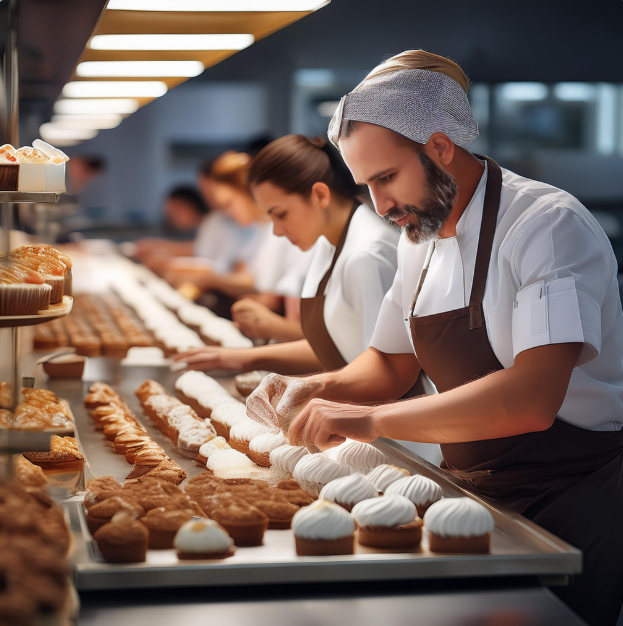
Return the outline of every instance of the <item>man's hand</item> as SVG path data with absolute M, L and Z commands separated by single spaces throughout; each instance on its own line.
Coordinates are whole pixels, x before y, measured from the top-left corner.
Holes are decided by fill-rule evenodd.
M 304 445 L 312 449 L 316 448 L 322 450 L 336 446 L 348 439 L 369 443 L 379 437 L 374 417 L 375 413 L 375 407 L 361 406 L 337 403 L 326 400 L 314 398 L 293 419 L 289 429 L 289 436 L 291 445 Z
M 172 359 L 177 362 L 183 362 L 187 364 L 187 370 L 209 371 L 218 369 L 231 370 L 241 370 L 245 368 L 246 361 L 245 356 L 247 350 L 222 348 L 218 347 L 207 347 L 190 350 L 176 355 Z
M 276 374 L 267 375 L 259 386 L 246 400 L 247 414 L 250 419 L 272 428 L 280 428 L 286 435 L 291 422 L 295 415 L 313 398 L 319 395 L 322 389 L 322 383 L 311 379 L 286 377 Z
M 232 305 L 231 310 L 233 320 L 243 334 L 248 337 L 254 339 L 270 339 L 274 338 L 273 323 L 276 317 L 279 321 L 282 318 L 262 304 L 250 298 L 245 298 Z

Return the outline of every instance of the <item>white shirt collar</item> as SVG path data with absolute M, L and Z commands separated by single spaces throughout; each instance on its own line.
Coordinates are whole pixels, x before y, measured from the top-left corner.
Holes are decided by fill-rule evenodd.
M 457 236 L 460 236 L 466 233 L 479 223 L 482 215 L 486 186 L 488 168 L 488 164 L 484 160 L 484 170 L 478 185 L 469 203 L 460 218 L 456 226 Z

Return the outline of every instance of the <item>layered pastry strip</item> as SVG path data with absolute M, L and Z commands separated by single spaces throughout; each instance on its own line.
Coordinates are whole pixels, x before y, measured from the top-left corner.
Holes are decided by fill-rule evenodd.
M 0 590 L 0 624 L 67 623 L 73 609 L 68 576 L 70 570 L 67 557 L 71 538 L 62 510 L 54 504 L 43 486 L 38 490 L 27 490 L 21 483 L 21 474 L 10 484 L 0 483 L 0 576 L 2 583 Z
M 143 476 L 156 477 L 174 484 L 179 484 L 186 478 L 186 474 L 178 464 L 167 456 L 164 450 L 148 436 L 146 430 L 112 387 L 104 383 L 95 383 L 89 388 L 89 393 L 85 398 L 85 407 L 90 410 L 96 430 L 101 430 L 117 454 L 123 454 L 128 462 L 134 466 L 128 478 L 135 478 Z
M 51 439 L 50 450 L 47 452 L 26 452 L 23 454 L 24 458 L 34 465 L 38 466 L 46 473 L 58 473 L 79 472 L 83 470 L 85 461 L 84 457 L 80 451 L 76 440 L 71 437 L 61 437 L 53 435 Z
M 67 403 L 59 399 L 53 392 L 43 389 L 22 388 L 20 400 L 13 413 L 6 408 L 0 409 L 0 428 L 35 431 L 50 430 L 72 431 L 74 427 L 73 418 Z M 0 387 L 0 402 L 3 407 L 12 407 L 12 398 L 10 386 L 7 382 L 1 382 Z

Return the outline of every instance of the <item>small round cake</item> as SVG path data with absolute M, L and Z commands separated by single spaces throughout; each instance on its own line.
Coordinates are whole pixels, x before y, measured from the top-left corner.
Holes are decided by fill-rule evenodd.
M 487 508 L 468 497 L 446 498 L 432 504 L 427 511 L 424 518 L 424 523 L 428 533 L 430 550 L 434 552 L 449 553 L 488 553 L 490 549 L 491 534 L 494 529 L 494 518 Z
M 356 521 L 359 528 L 358 535 L 358 542 L 362 545 L 383 549 L 412 548 L 420 545 L 422 533 L 422 520 L 418 518 L 415 505 L 402 495 L 386 495 L 382 497 L 363 501 L 353 507 L 352 514 Z
M 260 435 L 252 439 L 249 444 L 249 458 L 257 464 L 264 467 L 271 467 L 270 457 L 270 453 L 275 449 L 281 446 L 288 444 L 288 441 L 281 431 L 275 432 L 268 432 Z
M 113 516 L 120 511 L 125 511 L 131 514 L 135 518 L 145 515 L 145 510 L 137 503 L 125 498 L 114 496 L 91 506 L 87 511 L 87 525 L 92 535 L 105 524 L 110 522 Z
M 323 453 L 327 457 L 341 464 L 346 465 L 356 472 L 366 473 L 379 465 L 387 463 L 388 457 L 371 444 L 348 440 L 338 446 Z
M 295 538 L 297 555 L 302 556 L 321 556 L 354 554 L 354 533 L 356 526 L 355 521 L 351 515 L 341 507 L 326 500 L 319 500 L 299 510 L 292 519 L 292 527 Z
M 223 494 L 220 500 L 229 500 L 229 502 L 225 501 L 219 506 L 210 512 L 210 517 L 222 525 L 227 531 L 237 546 L 262 546 L 264 534 L 269 524 L 269 517 L 256 507 L 243 500 L 239 502 L 230 494 Z
M 438 484 L 432 480 L 421 475 L 415 475 L 403 478 L 391 484 L 385 491 L 385 495 L 401 495 L 407 498 L 416 505 L 419 517 L 423 517 L 430 505 L 442 498 L 442 491 Z
M 378 493 L 382 495 L 391 484 L 401 479 L 409 476 L 408 470 L 393 465 L 383 464 L 375 468 L 366 475 L 369 481 L 373 483 L 377 489 Z
M 175 536 L 174 546 L 177 550 L 177 555 L 180 560 L 213 559 L 222 559 L 232 556 L 234 552 L 233 541 L 227 532 L 218 522 L 208 519 L 203 520 L 191 520 L 182 525 Z
M 281 478 L 288 479 L 292 477 L 294 469 L 299 460 L 310 453 L 305 446 L 292 446 L 287 444 L 278 447 L 271 451 L 269 458 L 272 470 Z
M 254 438 L 265 433 L 276 432 L 247 418 L 235 424 L 230 429 L 230 434 L 229 443 L 231 447 L 245 454 L 249 453 L 249 442 Z
M 378 493 L 376 487 L 363 475 L 359 473 L 355 473 L 332 481 L 323 487 L 318 498 L 331 501 L 341 506 L 350 512 L 355 505 L 362 501 L 378 497 Z
M 313 495 L 318 496 L 322 488 L 328 483 L 335 479 L 351 474 L 351 469 L 347 466 L 332 460 L 321 453 L 316 453 L 303 456 L 294 468 L 293 477 L 301 486 L 304 490 Z
M 187 522 L 194 516 L 194 512 L 190 509 L 178 510 L 167 510 L 163 507 L 159 507 L 148 511 L 146 515 L 139 520 L 148 529 L 149 535 L 149 549 L 171 549 L 176 534 L 183 524 Z
M 120 511 L 114 515 L 110 522 L 98 529 L 94 534 L 94 538 L 102 555 L 107 562 L 126 563 L 145 562 L 148 544 L 148 531 L 146 527 L 125 511 Z

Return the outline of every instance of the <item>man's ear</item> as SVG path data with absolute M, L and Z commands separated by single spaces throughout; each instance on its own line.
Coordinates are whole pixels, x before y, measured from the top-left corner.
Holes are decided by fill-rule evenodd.
M 452 162 L 455 154 L 455 145 L 444 133 L 436 132 L 431 135 L 425 147 L 426 152 L 436 161 L 446 166 Z
M 318 205 L 323 209 L 327 209 L 330 203 L 331 196 L 331 192 L 329 188 L 325 183 L 321 182 L 317 182 L 313 184 L 311 191 L 311 198 L 312 202 Z

